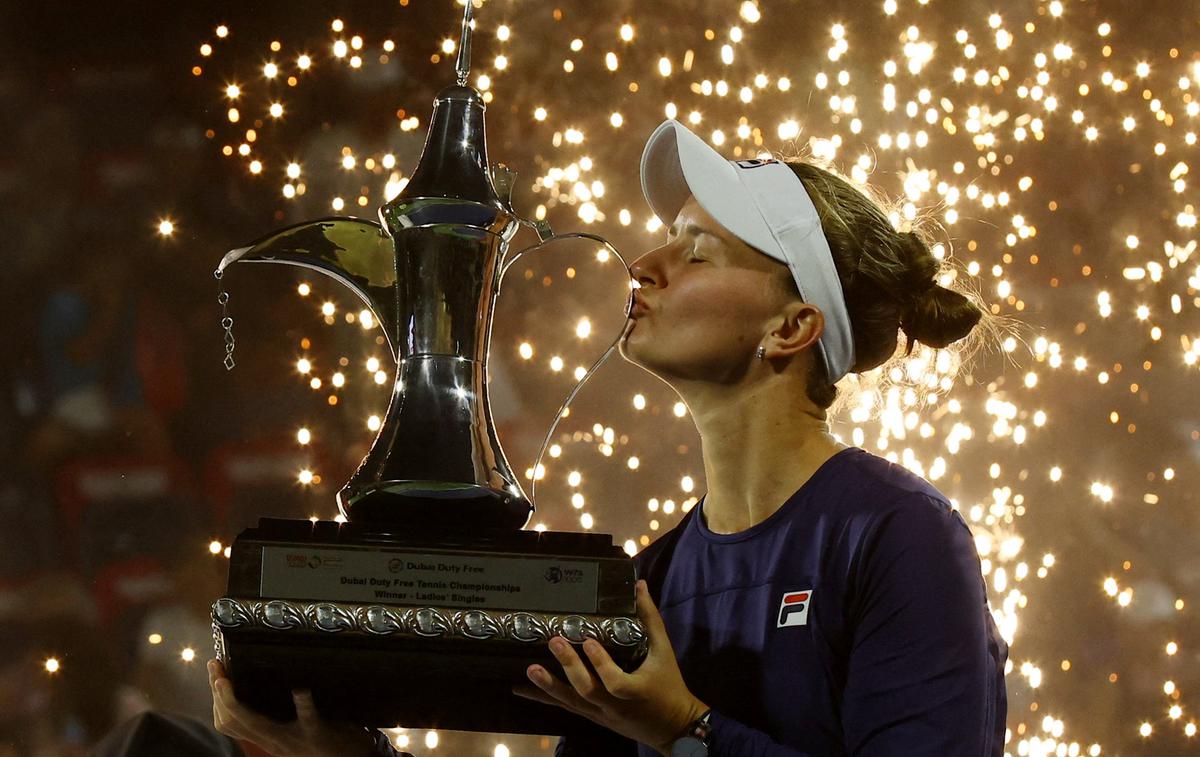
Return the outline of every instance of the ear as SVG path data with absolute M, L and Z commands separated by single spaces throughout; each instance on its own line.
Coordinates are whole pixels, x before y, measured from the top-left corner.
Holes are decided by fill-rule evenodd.
M 766 348 L 765 355 L 766 359 L 790 358 L 816 345 L 824 330 L 824 314 L 814 305 L 798 301 L 794 301 L 786 304 L 781 315 L 776 317 L 773 327 L 764 343 Z

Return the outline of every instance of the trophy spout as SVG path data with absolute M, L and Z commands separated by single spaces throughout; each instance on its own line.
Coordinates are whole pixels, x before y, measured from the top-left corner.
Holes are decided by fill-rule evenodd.
M 267 235 L 246 246 L 229 251 L 222 259 L 217 270 L 222 271 L 234 263 L 279 263 L 309 268 L 335 279 L 355 293 L 381 325 L 394 360 L 399 360 L 395 254 L 393 241 L 377 222 L 350 217 L 332 217 L 294 225 Z

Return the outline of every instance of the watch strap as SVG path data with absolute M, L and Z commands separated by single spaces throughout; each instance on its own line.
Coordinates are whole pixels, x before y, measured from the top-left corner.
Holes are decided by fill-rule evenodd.
M 686 735 L 699 739 L 706 747 L 709 745 L 711 729 L 711 721 L 712 709 L 709 708 L 698 718 L 692 723 Z

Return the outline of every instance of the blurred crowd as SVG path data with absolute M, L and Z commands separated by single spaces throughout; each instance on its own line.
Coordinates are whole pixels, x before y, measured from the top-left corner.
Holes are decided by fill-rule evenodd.
M 7 248 L 0 307 L 6 327 L 0 334 L 0 507 L 4 536 L 0 559 L 0 643 L 0 753 L 18 755 L 80 754 L 114 725 L 147 708 L 166 708 L 209 721 L 212 711 L 203 664 L 211 656 L 210 603 L 223 589 L 227 561 L 214 537 L 246 526 L 246 511 L 271 511 L 270 494 L 295 482 L 296 444 L 282 444 L 289 400 L 278 395 L 280 373 L 249 368 L 224 377 L 211 271 L 220 249 L 198 250 L 238 225 L 220 175 L 200 170 L 204 142 L 199 125 L 167 116 L 146 124 L 133 112 L 121 123 L 97 123 L 88 118 L 89 107 L 138 85 L 113 77 L 71 82 L 72 99 L 34 104 L 19 91 L 6 93 L 24 115 L 13 132 L 16 145 L 0 169 Z M 176 237 L 159 235 L 149 208 L 187 207 L 188 229 Z M 233 406 L 262 409 L 250 426 L 212 422 Z M 266 290 L 285 314 L 291 298 Z M 296 498 L 275 496 L 296 516 Z M 249 322 L 241 334 L 253 342 L 255 326 Z M 261 402 L 238 402 L 250 390 Z M 122 144 L 114 135 L 151 146 Z

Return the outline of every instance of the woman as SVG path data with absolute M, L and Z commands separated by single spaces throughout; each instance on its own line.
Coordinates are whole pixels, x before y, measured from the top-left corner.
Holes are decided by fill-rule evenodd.
M 826 416 L 842 376 L 878 368 L 896 353 L 898 328 L 923 343 L 942 348 L 969 335 L 987 314 L 964 296 L 936 283 L 940 265 L 918 234 L 896 232 L 882 208 L 843 179 L 807 163 L 769 160 L 726 161 L 680 123 L 668 119 L 649 138 L 642 159 L 642 187 L 653 210 L 669 227 L 667 243 L 639 258 L 630 270 L 638 284 L 621 346 L 621 355 L 670 384 L 687 404 L 701 434 L 707 492 L 681 522 L 638 555 L 638 610 L 650 633 L 650 654 L 634 673 L 621 672 L 597 645 L 584 644 L 582 656 L 561 638 L 550 643 L 562 673 L 531 665 L 523 696 L 566 708 L 597 724 L 592 736 L 560 741 L 558 755 L 971 755 L 1001 755 L 1005 739 L 1007 646 L 993 623 L 971 530 L 939 490 L 906 469 L 832 437 Z M 215 718 L 234 717 L 236 702 L 218 697 Z

